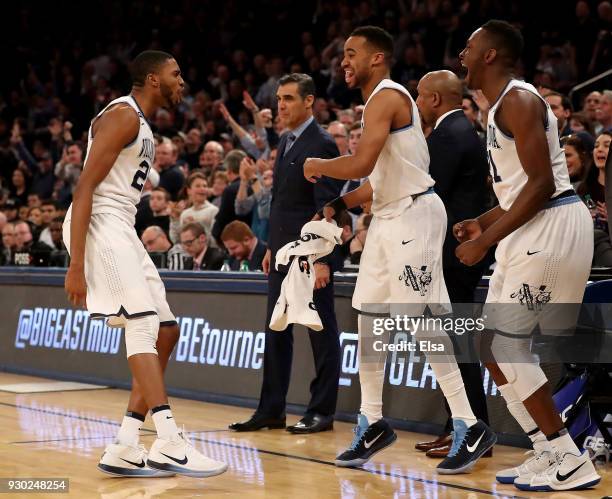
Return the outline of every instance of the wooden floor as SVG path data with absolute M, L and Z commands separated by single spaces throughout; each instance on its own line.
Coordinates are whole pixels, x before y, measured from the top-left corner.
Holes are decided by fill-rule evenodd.
M 16 394 L 0 391 L 0 477 L 69 477 L 71 496 L 82 498 L 97 497 L 108 499 L 157 497 L 302 498 L 389 498 L 397 497 L 438 498 L 530 497 L 511 486 L 495 484 L 494 471 L 522 460 L 522 450 L 500 446 L 495 448 L 495 457 L 479 461 L 472 475 L 438 476 L 434 470 L 436 462 L 413 450 L 414 443 L 427 436 L 400 431 L 396 445 L 377 455 L 364 469 L 340 469 L 333 466 L 333 457 L 346 448 L 352 437 L 350 423 L 335 423 L 335 431 L 308 436 L 294 436 L 282 430 L 266 431 L 244 434 L 231 433 L 226 429 L 228 423 L 249 417 L 252 410 L 180 399 L 171 399 L 173 411 L 178 421 L 185 425 L 196 447 L 208 455 L 229 463 L 229 469 L 225 474 L 207 479 L 176 477 L 157 479 L 126 479 L 109 477 L 97 471 L 96 464 L 103 449 L 115 436 L 127 399 L 127 392 L 113 389 L 89 391 Z M 532 494 L 532 496 L 558 499 L 597 498 L 612 493 L 612 470 L 600 469 L 604 478 L 598 489 L 577 493 Z M 37 378 L 0 373 L 0 384 L 41 381 Z M 141 441 L 149 447 L 155 437 L 149 417 Z M 47 494 L 18 494 L 19 497 L 54 497 Z M 290 415 L 289 424 L 299 418 Z

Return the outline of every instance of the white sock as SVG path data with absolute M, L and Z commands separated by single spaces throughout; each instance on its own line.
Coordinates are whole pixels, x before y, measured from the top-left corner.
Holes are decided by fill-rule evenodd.
M 381 337 L 374 337 L 372 333 L 373 329 L 372 321 L 373 317 L 360 314 L 358 318 L 358 324 L 359 338 L 358 343 L 359 375 L 361 390 L 361 400 L 360 413 L 366 417 L 370 425 L 383 418 L 382 411 L 382 397 L 386 357 L 386 352 L 376 352 L 373 348 L 373 341 L 383 338 Z M 384 336 L 388 339 L 388 333 Z
M 547 437 L 550 444 L 553 450 L 561 455 L 566 453 L 570 453 L 577 456 L 581 456 L 581 452 L 578 448 L 569 434 L 568 430 L 564 428 L 558 432 L 548 437 Z
M 538 429 L 537 425 L 521 401 L 510 383 L 499 386 L 498 387 L 506 402 L 508 410 L 531 440 L 533 448 L 536 452 L 551 451 L 551 447 L 545 435 Z
M 122 445 L 126 445 L 136 447 L 139 441 L 139 432 L 145 419 L 145 416 L 128 410 L 123 418 L 122 423 L 117 435 L 117 439 Z
M 440 377 L 436 374 L 436 366 L 440 367 L 440 364 L 434 362 L 431 365 L 450 408 L 453 419 L 460 419 L 464 421 L 469 428 L 478 422 L 472 410 L 468 400 L 461 374 L 458 368 L 451 372 Z
M 179 431 L 170 409 L 169 405 L 161 405 L 151 410 L 152 416 L 157 432 L 159 438 L 169 440 L 179 433 Z

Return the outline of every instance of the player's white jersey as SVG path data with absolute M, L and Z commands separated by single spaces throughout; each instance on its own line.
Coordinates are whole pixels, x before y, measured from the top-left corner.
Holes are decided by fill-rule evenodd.
M 508 210 L 522 190 L 528 179 L 519 159 L 514 138 L 506 135 L 500 130 L 495 121 L 495 114 L 505 94 L 513 88 L 520 88 L 528 90 L 540 98 L 546 107 L 546 135 L 555 184 L 555 193 L 553 197 L 565 191 L 572 189 L 565 159 L 564 150 L 560 145 L 556 118 L 547 102 L 540 96 L 534 86 L 522 81 L 513 79 L 509 81 L 506 87 L 496 101 L 491 107 L 488 114 L 487 139 L 487 147 L 490 171 L 493 182 L 493 188 L 502 209 Z M 540 124 L 533 124 L 534 127 Z
M 373 195 L 372 214 L 382 218 L 390 218 L 401 214 L 412 202 L 412 195 L 422 193 L 428 190 L 435 182 L 429 174 L 429 165 L 430 159 L 427 143 L 422 131 L 419 113 L 416 105 L 409 93 L 403 86 L 389 79 L 383 79 L 376 87 L 366 102 L 365 108 L 376 93 L 386 88 L 395 89 L 409 97 L 412 108 L 412 123 L 404 127 L 391 131 L 379 156 L 369 179 L 373 189 Z M 362 128 L 368 125 L 362 119 Z
M 87 153 L 85 164 L 94 138 L 93 129 L 95 121 L 109 108 L 119 103 L 126 103 L 134 109 L 140 119 L 140 126 L 138 134 L 134 141 L 124 147 L 120 153 L 108 174 L 96 188 L 93 194 L 92 214 L 111 213 L 121 217 L 133 225 L 136 213 L 136 206 L 140 200 L 142 190 L 155 157 L 155 145 L 152 131 L 144 115 L 132 95 L 128 95 L 116 99 L 109 103 L 92 121 L 89 131 Z M 71 206 L 66 218 L 70 218 Z

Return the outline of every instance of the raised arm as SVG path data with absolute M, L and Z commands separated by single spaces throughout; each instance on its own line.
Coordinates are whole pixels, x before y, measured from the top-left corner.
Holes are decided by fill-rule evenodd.
M 119 104 L 104 113 L 96 122 L 94 128 L 94 139 L 84 168 L 73 194 L 72 214 L 70 225 L 70 265 L 66 275 L 65 288 L 69 299 L 76 307 L 85 303 L 86 289 L 84 271 L 84 260 L 86 239 L 91 216 L 93 193 L 98 184 L 106 177 L 124 146 L 133 141 L 138 134 L 140 124 L 136 113 L 129 105 Z

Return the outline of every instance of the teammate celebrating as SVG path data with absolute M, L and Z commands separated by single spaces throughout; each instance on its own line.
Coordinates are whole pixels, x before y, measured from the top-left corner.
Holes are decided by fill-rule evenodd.
M 136 207 L 149 171 L 154 161 L 155 147 L 153 134 L 147 120 L 161 107 L 173 107 L 181 103 L 184 84 L 178 64 L 171 55 L 158 51 L 145 51 L 136 57 L 132 64 L 133 87 L 131 94 L 114 100 L 93 120 L 89 130 L 88 153 L 64 225 L 64 241 L 72 257 L 65 281 L 65 290 L 74 306 L 85 304 L 93 317 L 107 317 L 110 326 L 125 326 L 125 343 L 133 384 L 127 412 L 115 443 L 107 447 L 97 467 L 104 472 L 121 476 L 163 476 L 176 473 L 199 477 L 215 475 L 226 471 L 226 464 L 209 459 L 198 452 L 177 427 L 169 406 L 162 375 L 178 337 L 178 325 L 167 303 L 164 286 L 156 269 L 134 230 Z M 150 407 L 158 436 L 148 455 L 144 447 L 138 445 L 138 431 Z
M 491 279 L 486 301 L 488 310 L 493 310 L 493 322 L 488 325 L 495 333 L 491 348 L 495 362 L 487 365 L 512 414 L 533 442 L 534 455 L 520 466 L 498 473 L 497 480 L 503 483 L 513 483 L 522 490 L 573 490 L 594 486 L 600 479 L 586 453 L 581 454 L 565 428 L 554 406 L 549 385 L 536 357 L 529 350 L 529 339 L 511 335 L 530 330 L 535 324 L 535 315 L 526 304 L 541 295 L 538 305 L 544 310 L 554 304 L 581 303 L 589 272 L 593 249 L 592 222 L 587 209 L 573 191 L 559 139 L 556 118 L 548 105 L 533 86 L 513 78 L 512 72 L 521 52 L 523 43 L 521 33 L 507 22 L 491 20 L 472 34 L 459 58 L 467 69 L 466 83 L 470 89 L 481 89 L 491 105 L 488 115 L 487 147 L 493 186 L 500 205 L 475 219 L 456 224 L 453 230 L 460 243 L 455 254 L 464 264 L 473 265 L 482 259 L 492 245 L 499 243 L 496 252 L 497 265 Z
M 363 185 L 328 204 L 324 211 L 327 218 L 335 211 L 356 206 L 372 200 L 372 219 L 362 257 L 352 305 L 360 311 L 359 328 L 361 407 L 353 443 L 336 460 L 337 466 L 354 466 L 363 464 L 374 454 L 394 443 L 396 435 L 382 416 L 382 394 L 386 353 L 373 350 L 371 319 L 373 313 L 390 313 L 392 306 L 399 304 L 413 316 L 421 316 L 427 307 L 449 310 L 449 299 L 442 271 L 442 251 L 447 221 L 445 209 L 440 199 L 432 189 L 434 182 L 428 173 L 429 155 L 416 106 L 406 88 L 388 79 L 394 40 L 382 28 L 367 26 L 356 29 L 345 43 L 342 65 L 349 88 L 361 88 L 365 106 L 362 124 L 363 133 L 355 154 L 334 159 L 308 159 L 304 165 L 304 176 L 313 182 L 322 175 L 340 179 L 370 178 Z M 469 471 L 474 464 L 496 441 L 495 434 L 474 416 L 467 398 L 458 366 L 451 353 L 438 358 L 431 366 L 451 408 L 455 433 L 452 448 L 448 456 L 437 468 L 439 473 L 459 473 Z

